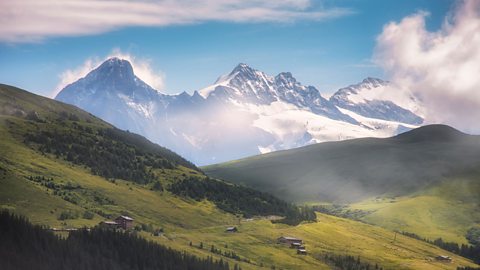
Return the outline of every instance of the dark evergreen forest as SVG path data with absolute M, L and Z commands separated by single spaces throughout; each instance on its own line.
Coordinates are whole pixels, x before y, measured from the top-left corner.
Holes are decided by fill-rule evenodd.
M 152 269 L 169 270 L 229 270 L 229 264 L 222 260 L 213 260 L 211 257 L 204 259 L 173 250 L 128 233 L 95 228 L 91 230 L 84 229 L 77 231 L 71 232 L 67 238 L 60 238 L 40 226 L 31 224 L 27 219 L 15 215 L 3 210 L 0 214 L 0 269 L 5 270 L 28 270 L 32 269 L 41 270 L 61 270 L 65 269 L 76 270 L 148 270 Z
M 251 217 L 257 215 L 264 216 L 271 215 L 284 216 L 285 218 L 281 222 L 292 225 L 298 224 L 302 221 L 316 221 L 316 216 L 313 210 L 308 207 L 298 207 L 277 198 L 269 194 L 265 193 L 246 187 L 232 184 L 222 181 L 208 178 L 202 179 L 195 177 L 190 177 L 171 184 L 168 188 L 169 191 L 179 196 L 188 197 L 197 200 L 207 199 L 213 202 L 221 209 L 227 212 L 235 214 L 240 214 L 246 217 Z

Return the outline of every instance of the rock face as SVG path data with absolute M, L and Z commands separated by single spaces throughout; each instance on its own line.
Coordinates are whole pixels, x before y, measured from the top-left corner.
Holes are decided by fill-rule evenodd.
M 329 99 L 325 99 L 314 86 L 306 86 L 297 81 L 290 72 L 283 72 L 274 77 L 252 68 L 245 64 L 239 64 L 229 73 L 220 77 L 215 83 L 190 95 L 186 92 L 176 95 L 165 95 L 152 88 L 135 75 L 132 66 L 128 61 L 112 57 L 82 78 L 66 87 L 57 95 L 56 99 L 79 107 L 121 128 L 142 134 L 151 140 L 170 148 L 200 165 L 209 164 L 243 157 L 260 153 L 297 147 L 317 142 L 369 136 L 383 137 L 393 135 L 421 124 L 423 119 L 409 109 L 416 102 L 412 97 L 405 108 L 396 98 L 384 98 L 389 91 L 388 83 L 378 79 L 368 78 L 361 83 L 340 89 Z

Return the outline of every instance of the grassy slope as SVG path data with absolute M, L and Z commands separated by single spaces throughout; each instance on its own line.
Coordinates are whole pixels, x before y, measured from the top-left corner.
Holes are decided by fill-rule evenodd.
M 330 202 L 334 199 L 341 202 L 354 202 L 349 208 L 364 210 L 369 212 L 362 220 L 385 228 L 415 233 L 432 240 L 441 237 L 445 240 L 466 243 L 465 234 L 469 227 L 480 225 L 480 197 L 480 173 L 476 172 L 480 161 L 480 137 L 460 134 L 454 130 L 444 126 L 432 126 L 412 131 L 392 139 L 364 139 L 333 143 L 326 143 L 263 155 L 226 163 L 204 167 L 204 171 L 211 176 L 228 179 L 272 192 L 284 198 L 300 201 L 317 202 Z M 381 176 L 385 178 L 385 183 L 379 180 Z M 333 198 L 328 193 L 335 194 Z M 393 203 L 390 197 L 395 197 Z
M 480 197 L 477 195 L 480 194 L 480 175 L 476 174 L 469 174 L 450 179 L 440 184 L 407 197 L 399 197 L 392 201 L 389 199 L 373 199 L 364 201 L 350 206 L 353 209 L 359 209 L 373 212 L 362 218 L 364 221 L 382 226 L 390 229 L 416 233 L 421 236 L 432 240 L 441 237 L 445 240 L 460 243 L 466 243 L 465 234 L 470 227 L 480 224 Z
M 114 214 L 126 211 L 135 218 L 136 223 L 143 223 L 165 228 L 166 236 L 154 237 L 144 232 L 144 236 L 177 249 L 203 256 L 211 255 L 208 248 L 212 244 L 225 251 L 225 244 L 243 258 L 247 258 L 258 264 L 263 263 L 267 266 L 273 264 L 284 269 L 329 269 L 324 264 L 313 258 L 325 252 L 346 253 L 360 256 L 367 261 L 380 263 L 384 267 L 399 269 L 454 269 L 458 265 L 472 265 L 468 261 L 450 254 L 454 259 L 454 263 L 446 264 L 430 261 L 433 256 L 447 253 L 427 244 L 415 240 L 400 236 L 395 243 L 391 243 L 393 235 L 391 231 L 356 222 L 324 215 L 319 215 L 319 222 L 292 227 L 263 220 L 244 222 L 239 226 L 240 234 L 227 234 L 223 232 L 225 226 L 237 223 L 236 217 L 218 210 L 213 204 L 180 199 L 167 192 L 156 192 L 139 185 L 119 180 L 113 183 L 98 176 L 91 175 L 87 169 L 56 158 L 50 155 L 43 155 L 25 146 L 18 136 L 22 129 L 29 125 L 29 121 L 10 116 L 1 115 L 0 120 L 0 206 L 26 216 L 34 222 L 53 227 L 78 226 L 92 226 L 105 219 L 97 215 L 91 220 L 79 218 L 72 220 L 60 221 L 56 218 L 63 210 L 70 210 L 82 213 L 86 209 L 97 209 Z M 68 182 L 80 184 L 83 191 L 78 193 L 86 203 L 79 205 L 72 204 L 55 195 L 44 187 L 25 178 L 31 175 L 42 175 L 53 178 L 56 183 Z M 311 255 L 298 257 L 291 249 L 275 244 L 275 239 L 281 235 L 292 235 L 304 238 Z M 189 169 L 181 167 L 174 170 L 168 170 L 163 176 L 165 181 L 173 181 L 174 177 L 197 173 Z M 101 206 L 87 195 L 94 190 L 115 201 L 114 205 L 105 204 Z M 45 102 L 48 107 L 60 106 L 70 111 L 71 107 L 41 99 L 39 103 Z M 202 250 L 188 245 L 191 240 L 196 246 L 201 240 L 206 247 Z M 35 101 L 34 96 L 21 93 L 18 103 L 25 98 Z M 250 264 L 242 263 L 242 269 L 258 269 L 258 267 Z M 104 125 L 106 124 L 93 118 L 91 125 Z M 5 122 L 8 120 L 16 123 L 13 128 Z M 86 117 L 92 117 L 82 111 L 78 111 Z

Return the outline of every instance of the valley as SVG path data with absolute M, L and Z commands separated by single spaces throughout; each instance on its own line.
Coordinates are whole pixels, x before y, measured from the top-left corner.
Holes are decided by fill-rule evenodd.
M 330 213 L 381 226 L 388 229 L 412 233 L 431 240 L 439 238 L 461 244 L 466 243 L 465 235 L 470 228 L 478 226 L 480 221 L 478 211 L 480 203 L 478 195 L 480 191 L 478 165 L 480 161 L 479 141 L 480 137 L 463 134 L 449 127 L 440 125 L 433 125 L 419 128 L 388 139 L 359 139 L 333 143 L 325 143 L 238 160 L 203 168 L 208 175 L 229 180 L 272 193 L 289 200 L 312 205 L 322 205 Z M 289 160 L 296 160 L 293 167 Z
M 424 242 L 405 236 L 397 235 L 392 231 L 360 222 L 318 213 L 315 222 L 304 222 L 295 226 L 272 222 L 262 218 L 242 218 L 220 209 L 209 199 L 196 200 L 168 192 L 168 185 L 189 177 L 205 178 L 202 172 L 188 164 L 172 153 L 153 146 L 156 152 L 151 152 L 175 164 L 172 168 L 152 168 L 153 175 L 157 177 L 163 187 L 163 191 L 153 189 L 152 182 L 143 183 L 108 177 L 92 174 L 91 165 L 82 165 L 75 157 L 68 161 L 68 154 L 50 152 L 24 140 L 25 134 L 37 131 L 40 135 L 42 129 L 31 129 L 36 126 L 50 125 L 50 130 L 64 131 L 73 135 L 74 141 L 68 144 L 70 150 L 79 135 L 77 125 L 94 129 L 112 128 L 110 125 L 75 107 L 49 100 L 9 86 L 2 85 L 0 98 L 3 110 L 0 121 L 0 148 L 2 153 L 9 153 L 1 157 L 0 198 L 1 208 L 26 216 L 34 223 L 57 228 L 72 228 L 91 227 L 122 213 L 133 217 L 142 237 L 172 248 L 202 257 L 210 256 L 227 261 L 232 267 L 236 262 L 243 269 L 265 269 L 273 266 L 277 269 L 331 269 L 324 259 L 326 254 L 359 256 L 362 262 L 380 266 L 384 269 L 454 269 L 458 266 L 476 266 L 471 261 Z M 303 239 L 308 252 L 306 256 L 296 254 L 295 250 L 276 243 L 279 236 L 293 236 Z M 140 151 L 143 139 L 126 141 L 120 136 L 114 138 L 113 144 L 121 146 L 123 142 L 137 154 L 135 160 L 143 159 L 146 154 Z M 437 262 L 434 257 L 445 254 L 454 259 L 451 263 Z M 225 227 L 236 226 L 238 233 L 225 233 Z M 164 231 L 160 236 L 152 236 L 152 229 Z M 227 251 L 228 256 L 212 252 L 212 245 L 223 254 Z M 70 115 L 70 119 L 60 117 L 62 111 Z M 36 116 L 29 120 L 29 111 L 35 111 Z M 64 212 L 71 213 L 65 218 L 60 218 Z M 230 258 L 234 251 L 239 260 Z M 93 216 L 85 215 L 88 210 Z

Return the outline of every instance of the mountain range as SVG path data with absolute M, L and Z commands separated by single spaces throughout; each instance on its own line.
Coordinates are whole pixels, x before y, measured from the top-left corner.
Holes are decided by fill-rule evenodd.
M 141 134 L 153 141 L 174 150 L 196 164 L 203 165 L 221 162 L 257 154 L 293 148 L 315 143 L 363 137 L 385 137 L 392 136 L 419 126 L 423 121 L 420 102 L 408 93 L 400 92 L 392 88 L 389 82 L 374 78 L 368 78 L 357 84 L 340 89 L 329 98 L 325 98 L 316 87 L 300 84 L 290 72 L 283 72 L 273 77 L 242 63 L 238 65 L 229 73 L 220 77 L 211 85 L 190 94 L 183 92 L 177 95 L 165 95 L 153 88 L 136 76 L 129 61 L 111 57 L 85 76 L 61 90 L 55 99 L 77 106 L 120 128 Z

